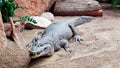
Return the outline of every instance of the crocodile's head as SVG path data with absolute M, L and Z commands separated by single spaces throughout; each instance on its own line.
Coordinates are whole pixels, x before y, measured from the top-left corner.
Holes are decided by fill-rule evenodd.
M 50 54 L 48 53 L 51 53 L 51 49 L 52 49 L 50 44 L 43 44 L 39 43 L 41 42 L 41 39 L 38 37 L 35 38 L 31 41 L 33 42 L 30 42 L 27 46 L 28 50 L 29 48 L 30 57 L 33 58 L 37 58 L 41 56 L 49 56 Z

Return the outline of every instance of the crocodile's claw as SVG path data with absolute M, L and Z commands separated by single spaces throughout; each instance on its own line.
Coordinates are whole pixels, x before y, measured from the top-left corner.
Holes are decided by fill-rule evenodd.
M 75 35 L 74 38 L 76 42 L 80 42 L 81 43 L 80 41 L 83 41 L 83 39 L 81 39 L 79 35 Z
M 66 48 L 66 52 L 67 50 L 68 55 L 72 56 L 72 55 L 71 52 L 72 54 L 72 49 L 70 48 Z

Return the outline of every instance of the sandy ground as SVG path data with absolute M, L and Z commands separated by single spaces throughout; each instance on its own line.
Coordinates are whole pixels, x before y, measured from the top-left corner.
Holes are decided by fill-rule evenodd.
M 30 60 L 27 50 L 28 49 L 21 49 L 20 46 L 16 45 L 16 44 L 9 40 L 8 41 L 8 47 L 6 47 L 5 52 L 7 52 L 7 54 L 1 56 L 6 57 L 1 60 L 7 60 L 4 62 L 0 62 L 5 64 L 1 66 L 5 67 L 3 68 L 120 68 L 120 13 L 109 10 L 104 10 L 104 16 L 102 17 L 98 17 L 91 22 L 89 23 L 87 23 L 77 27 L 79 34 L 80 32 L 81 37 L 84 41 L 83 40 L 82 45 L 74 41 L 70 42 L 70 47 L 72 48 L 73 52 L 72 51 L 72 56 L 68 55 L 62 48 L 60 51 L 54 53 L 53 56 L 49 57 L 41 57 L 37 59 L 33 60 Z M 38 32 L 41 32 L 45 29 L 35 29 L 33 30 L 23 30 L 22 32 L 18 33 L 22 47 L 23 48 L 25 48 L 25 44 L 26 45 L 36 36 Z M 68 19 L 70 18 L 74 18 L 77 16 L 73 17 L 61 17 L 57 16 L 55 20 L 55 21 Z M 8 60 L 6 59 L 9 59 L 9 62 L 7 62 Z M 14 47 L 14 49 L 12 48 L 10 47 Z M 9 49 L 11 48 L 12 50 Z M 11 67 L 8 67 L 9 66 Z

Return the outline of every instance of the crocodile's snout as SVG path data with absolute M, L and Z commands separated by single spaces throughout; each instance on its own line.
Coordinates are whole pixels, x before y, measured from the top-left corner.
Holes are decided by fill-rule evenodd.
M 49 54 L 51 51 L 51 45 L 49 44 L 45 44 L 38 47 L 39 46 L 36 46 L 32 47 L 30 51 L 28 52 L 31 54 L 29 54 L 31 58 L 34 58 L 32 59 L 37 58 L 41 56 L 49 56 Z

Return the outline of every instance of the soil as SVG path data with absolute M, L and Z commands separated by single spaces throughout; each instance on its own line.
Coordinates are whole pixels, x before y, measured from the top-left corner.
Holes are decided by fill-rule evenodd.
M 62 49 L 59 51 L 54 53 L 53 56 L 49 57 L 42 57 L 32 60 L 30 60 L 27 50 L 28 49 L 24 49 L 22 50 L 21 48 L 25 48 L 26 45 L 36 36 L 38 32 L 41 32 L 45 29 L 41 29 L 23 30 L 23 31 L 18 33 L 19 38 L 20 40 L 21 46 L 15 46 L 17 45 L 8 39 L 8 47 L 4 50 L 7 51 L 6 49 L 10 49 L 12 47 L 10 46 L 19 48 L 20 49 L 14 49 L 9 51 L 13 52 L 17 52 L 12 54 L 9 53 L 7 53 L 7 57 L 5 58 L 12 59 L 7 63 L 5 63 L 9 60 L 6 59 L 6 61 L 3 66 L 5 67 L 3 68 L 120 68 L 120 12 L 113 10 L 106 9 L 105 8 L 103 17 L 96 17 L 92 22 L 81 25 L 77 27 L 79 34 L 80 32 L 81 38 L 85 41 L 82 41 L 82 44 L 75 42 L 74 41 L 70 42 L 70 47 L 71 47 L 73 51 L 71 56 L 69 55 Z M 65 19 L 74 18 L 78 16 L 65 16 L 67 17 L 56 16 L 54 21 L 65 20 Z M 14 60 L 19 63 L 16 63 L 12 61 L 11 60 Z M 10 66 L 9 63 L 11 63 L 11 67 L 7 67 L 7 65 Z M 15 57 L 13 56 L 16 55 Z M 11 58 L 8 57 L 13 57 Z M 22 55 L 22 59 L 21 57 Z M 23 52 L 24 51 L 26 52 Z

